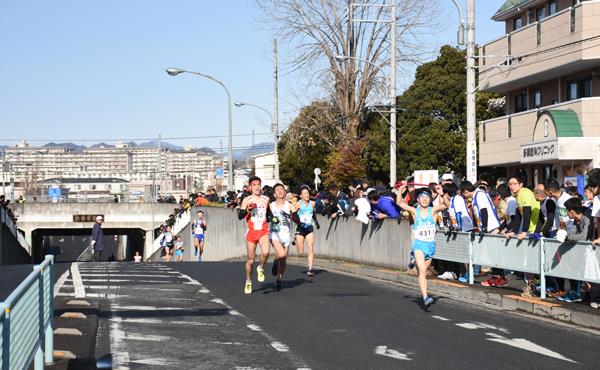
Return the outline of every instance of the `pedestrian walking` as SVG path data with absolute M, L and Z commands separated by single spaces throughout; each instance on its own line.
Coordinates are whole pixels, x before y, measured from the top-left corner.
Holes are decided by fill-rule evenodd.
M 95 220 L 95 224 L 93 225 L 92 234 L 92 239 L 91 244 L 93 261 L 101 261 L 102 256 L 102 252 L 105 246 L 104 239 L 104 234 L 102 229 L 103 217 L 98 215 Z

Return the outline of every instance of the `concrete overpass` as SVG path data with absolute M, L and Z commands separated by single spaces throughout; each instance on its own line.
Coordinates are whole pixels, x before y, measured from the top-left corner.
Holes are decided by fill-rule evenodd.
M 35 258 L 39 251 L 41 242 L 41 234 L 46 235 L 68 234 L 81 235 L 90 234 L 96 216 L 101 214 L 104 218 L 103 230 L 118 234 L 127 234 L 135 230 L 144 232 L 144 254 L 148 255 L 153 252 L 154 230 L 164 222 L 178 205 L 170 203 L 114 203 L 28 203 L 15 205 L 14 212 L 18 219 L 18 228 L 24 232 L 26 240 L 32 247 L 31 255 Z

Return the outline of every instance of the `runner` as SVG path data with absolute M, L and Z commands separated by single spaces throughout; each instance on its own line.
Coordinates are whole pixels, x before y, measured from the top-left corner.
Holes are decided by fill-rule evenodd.
M 276 286 L 277 290 L 281 290 L 283 277 L 286 267 L 286 262 L 291 242 L 291 221 L 290 221 L 292 205 L 285 199 L 286 192 L 283 184 L 279 183 L 273 186 L 275 201 L 270 204 L 270 210 L 272 214 L 270 226 L 270 236 L 271 242 L 276 253 L 276 259 L 274 260 L 272 272 L 276 279 Z
M 436 231 L 436 222 L 433 216 L 438 212 L 446 209 L 448 202 L 447 196 L 444 196 L 444 202 L 430 208 L 431 196 L 428 190 L 422 190 L 417 196 L 418 205 L 416 208 L 403 203 L 399 197 L 398 205 L 404 210 L 410 212 L 414 220 L 414 224 L 412 225 L 414 240 L 410 256 L 409 271 L 417 265 L 419 287 L 422 293 L 424 308 L 435 302 L 427 293 L 427 283 L 426 272 L 430 265 L 436 249 L 435 237 Z M 400 187 L 400 194 L 404 191 L 405 185 Z
M 313 220 L 318 230 L 320 226 L 316 217 L 315 206 L 315 202 L 310 200 L 310 191 L 308 186 L 302 185 L 300 193 L 300 198 L 296 204 L 292 219 L 298 224 L 295 235 L 295 243 L 298 255 L 303 255 L 304 251 L 304 242 L 306 241 L 308 248 L 308 269 L 306 273 L 309 276 L 314 276 L 314 272 L 312 271 L 314 256 L 314 235 Z
M 174 254 L 176 262 L 183 262 L 183 254 L 185 250 L 184 244 L 180 235 L 177 235 L 175 241 L 174 246 L 175 250 Z
M 173 250 L 174 244 L 174 237 L 172 232 L 171 231 L 171 226 L 167 225 L 161 239 L 161 245 L 163 248 L 163 261 L 166 262 L 170 261 Z
M 252 268 L 255 261 L 256 246 L 260 245 L 262 253 L 260 257 L 260 263 L 257 267 L 257 280 L 263 283 L 265 279 L 264 270 L 264 266 L 268 258 L 269 248 L 269 226 L 267 218 L 269 199 L 261 194 L 261 178 L 254 176 L 249 179 L 249 183 L 251 190 L 251 194 L 243 199 L 238 214 L 239 219 L 246 219 L 248 228 L 246 234 L 247 258 L 245 269 L 246 282 L 245 283 L 244 294 L 252 294 L 252 283 L 251 278 Z
M 194 249 L 195 247 L 194 255 L 198 258 L 199 262 L 201 260 L 205 243 L 205 238 L 204 234 L 206 230 L 207 226 L 203 211 L 199 210 L 197 213 L 197 217 L 193 225 L 194 237 Z

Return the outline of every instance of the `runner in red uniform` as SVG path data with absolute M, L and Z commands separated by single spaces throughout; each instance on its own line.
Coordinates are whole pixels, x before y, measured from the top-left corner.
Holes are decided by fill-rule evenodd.
M 267 220 L 267 214 L 269 211 L 269 198 L 265 196 L 261 195 L 261 178 L 254 176 L 249 179 L 249 183 L 252 194 L 243 199 L 238 214 L 239 219 L 246 219 L 247 223 L 246 241 L 247 251 L 247 259 L 245 267 L 246 281 L 244 290 L 245 294 L 252 294 L 252 282 L 251 280 L 252 268 L 255 261 L 256 246 L 260 245 L 262 253 L 260 257 L 260 263 L 257 267 L 257 280 L 262 283 L 265 279 L 264 270 L 264 266 L 267 261 L 269 252 L 269 224 Z

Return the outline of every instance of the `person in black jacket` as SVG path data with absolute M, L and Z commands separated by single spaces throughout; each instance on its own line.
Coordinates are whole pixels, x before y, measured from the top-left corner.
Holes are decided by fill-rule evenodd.
M 93 261 L 100 261 L 102 257 L 102 252 L 105 246 L 104 239 L 104 234 L 102 229 L 103 217 L 101 216 L 97 216 L 96 221 L 93 226 L 92 233 L 92 238 L 91 245 L 93 249 Z

